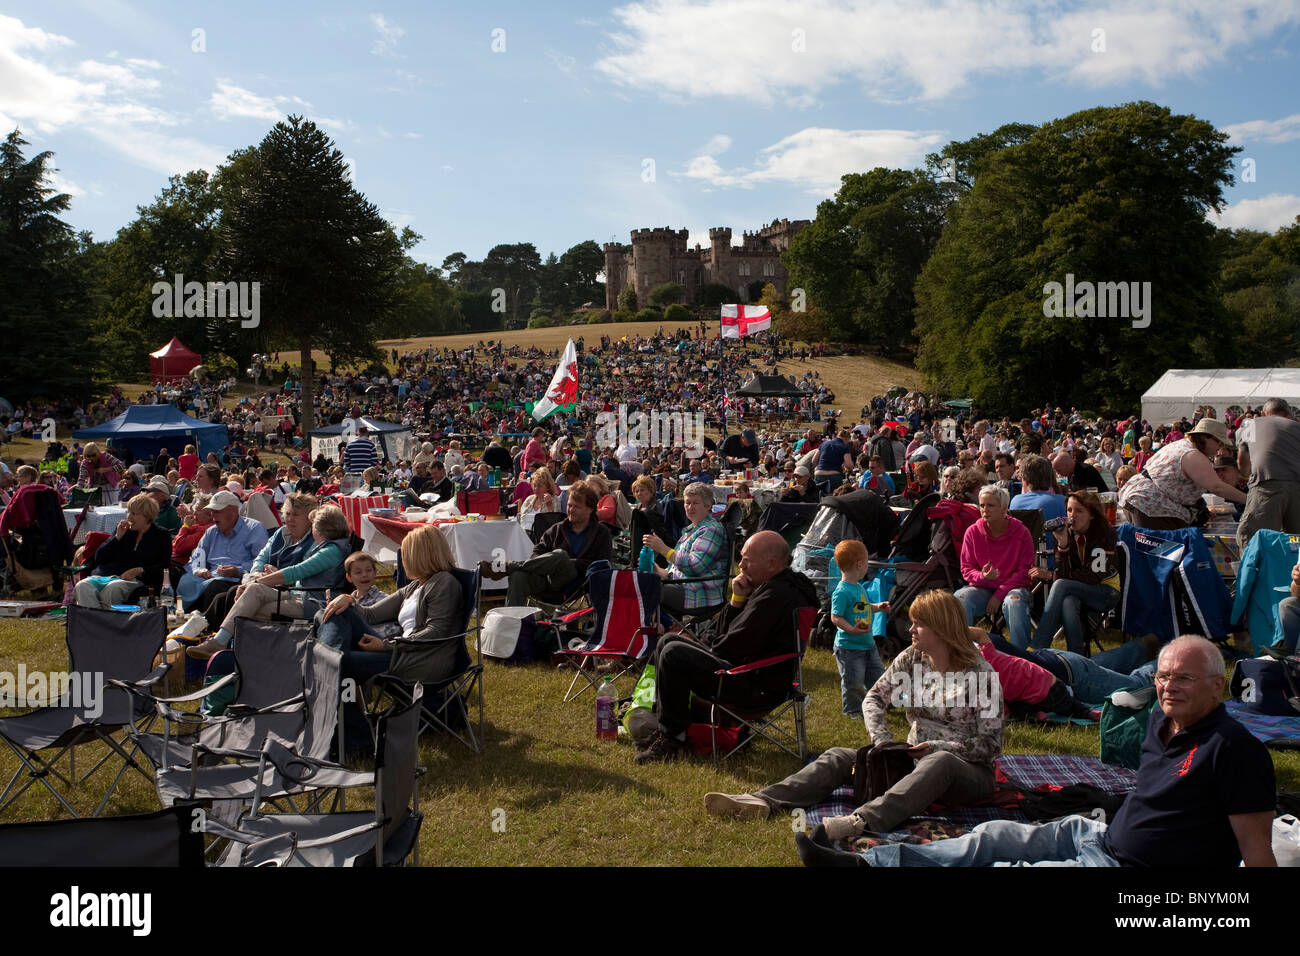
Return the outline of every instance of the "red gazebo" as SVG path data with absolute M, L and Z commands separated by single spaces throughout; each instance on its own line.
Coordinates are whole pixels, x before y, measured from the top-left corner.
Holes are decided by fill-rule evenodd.
M 185 346 L 176 336 L 165 347 L 150 354 L 150 374 L 152 383 L 168 383 L 183 380 L 192 369 L 201 364 L 200 356 Z

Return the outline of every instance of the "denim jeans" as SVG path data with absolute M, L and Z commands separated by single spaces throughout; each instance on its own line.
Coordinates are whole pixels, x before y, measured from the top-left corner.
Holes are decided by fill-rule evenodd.
M 964 836 L 919 845 L 907 844 L 887 844 L 870 849 L 863 854 L 871 866 L 886 867 L 911 866 L 1072 866 L 1115 867 L 1120 864 L 1101 847 L 1107 824 L 1078 814 L 1042 825 L 999 820 L 982 823 Z
M 1082 616 L 1085 608 L 1104 612 L 1114 607 L 1119 602 L 1119 592 L 1113 588 L 1100 584 L 1090 584 L 1062 577 L 1051 583 L 1042 616 L 1033 637 L 1030 648 L 1049 648 L 1057 631 L 1063 626 L 1066 633 L 1067 648 L 1076 653 L 1084 653 L 1085 647 L 1082 626 Z
M 327 621 L 322 622 L 320 613 L 316 614 L 317 632 L 317 640 L 324 644 L 346 653 L 353 649 L 361 637 L 366 634 L 369 626 L 356 610 L 350 607 L 344 612 L 334 615 Z
M 1017 588 L 1007 593 L 1004 597 L 1001 610 L 1007 622 L 1008 638 L 1015 647 L 1023 650 L 1029 646 L 1031 634 L 1031 600 L 1028 590 L 1024 588 Z M 969 625 L 974 625 L 976 619 L 985 613 L 988 602 L 995 592 L 991 589 L 968 586 L 955 592 L 955 596 L 965 607 Z
M 823 495 L 831 495 L 844 483 L 844 475 L 842 473 L 827 475 L 813 475 L 813 483 L 819 488 Z
M 1097 658 L 1090 658 L 1068 651 L 1046 650 L 1034 653 L 1041 655 L 1054 655 L 1068 670 L 1068 677 L 1063 677 L 1057 668 L 1049 668 L 1071 686 L 1076 699 L 1092 704 L 1101 704 L 1114 690 L 1133 689 L 1152 686 L 1154 682 L 1155 662 L 1151 662 L 1130 672 L 1118 672 L 1097 664 Z
M 877 648 L 873 646 L 866 649 L 847 649 L 835 648 L 834 654 L 841 677 L 841 685 L 843 713 L 847 716 L 861 718 L 863 714 L 862 708 L 866 690 L 872 687 L 884 672 L 884 667 Z
M 1297 649 L 1297 644 L 1300 639 L 1300 600 L 1290 597 L 1281 600 L 1278 610 L 1279 616 L 1282 624 L 1283 636 L 1288 653 L 1294 654 Z
M 1117 647 L 1100 652 L 1092 657 L 1093 662 L 1106 669 L 1128 674 L 1147 662 L 1146 650 L 1142 640 L 1129 640 Z

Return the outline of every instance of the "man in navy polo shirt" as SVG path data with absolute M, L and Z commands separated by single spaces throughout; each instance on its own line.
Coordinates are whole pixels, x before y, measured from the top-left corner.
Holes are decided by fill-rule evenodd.
M 1218 648 L 1201 636 L 1182 636 L 1167 644 L 1159 656 L 1156 686 L 1160 707 L 1151 713 L 1135 790 L 1128 795 L 1110 825 L 1077 814 L 1042 826 L 995 820 L 978 826 L 965 836 L 921 845 L 887 844 L 858 855 L 834 850 L 821 827 L 810 837 L 795 835 L 800 856 L 808 865 L 939 866 L 1044 865 L 1057 866 L 1234 867 L 1244 860 L 1246 866 L 1276 866 L 1270 843 L 1276 796 L 1272 761 L 1264 745 L 1227 714 L 1223 705 L 1224 663 Z

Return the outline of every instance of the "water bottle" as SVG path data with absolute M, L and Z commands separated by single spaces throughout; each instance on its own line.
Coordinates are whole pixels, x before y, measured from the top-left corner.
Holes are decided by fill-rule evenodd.
M 615 716 L 616 690 L 612 677 L 603 678 L 597 691 L 596 702 L 596 735 L 598 739 L 616 739 L 618 726 Z
M 651 548 L 644 544 L 638 556 L 638 571 L 642 573 L 653 573 L 655 562 L 655 555 Z
M 175 592 L 170 581 L 170 569 L 165 569 L 159 594 L 159 604 L 166 609 L 169 614 L 175 610 L 176 598 Z
M 494 487 L 501 487 L 501 467 L 496 467 L 493 472 L 491 485 Z

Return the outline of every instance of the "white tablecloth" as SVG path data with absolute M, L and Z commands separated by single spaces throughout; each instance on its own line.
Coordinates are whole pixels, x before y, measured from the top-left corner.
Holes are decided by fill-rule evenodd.
M 98 531 L 113 534 L 119 521 L 126 517 L 126 508 L 122 506 L 102 506 L 89 509 L 73 544 L 81 545 L 89 533 Z M 63 509 L 67 530 L 71 533 L 82 510 L 83 509 Z
M 445 524 L 438 526 L 447 539 L 456 567 L 474 570 L 482 560 L 521 561 L 531 557 L 534 543 L 515 520 Z M 367 514 L 361 518 L 364 551 L 379 560 L 395 564 L 400 546 L 377 530 Z M 504 590 L 508 584 L 507 580 L 493 581 L 483 579 L 484 590 Z

